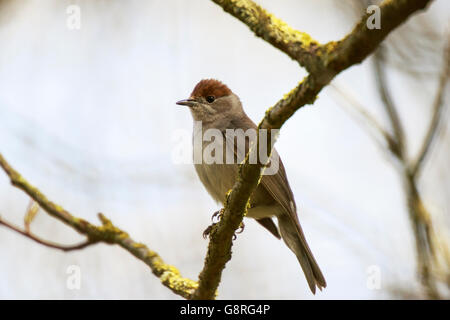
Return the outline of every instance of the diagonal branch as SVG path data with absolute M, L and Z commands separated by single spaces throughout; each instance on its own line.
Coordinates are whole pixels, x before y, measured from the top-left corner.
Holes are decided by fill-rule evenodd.
M 395 105 L 391 96 L 389 90 L 387 86 L 387 80 L 382 60 L 383 60 L 383 54 L 382 47 L 379 47 L 374 56 L 374 64 L 376 83 L 380 97 L 386 110 L 390 124 L 393 130 L 393 143 L 390 148 L 393 153 L 401 160 L 405 160 L 406 154 L 406 147 L 403 129 L 402 124 Z
M 442 117 L 444 106 L 445 90 L 450 73 L 450 39 L 445 48 L 443 56 L 444 58 L 442 71 L 439 78 L 439 82 L 438 87 L 432 106 L 432 112 L 433 110 L 432 118 L 417 157 L 415 161 L 411 166 L 411 170 L 413 177 L 418 175 L 430 149 L 437 134 L 440 121 Z
M 197 287 L 197 283 L 189 279 L 183 278 L 178 270 L 174 267 L 165 263 L 157 253 L 149 249 L 144 245 L 133 240 L 127 233 L 113 225 L 103 214 L 99 213 L 99 218 L 102 222 L 102 226 L 96 226 L 83 219 L 74 216 L 60 206 L 47 199 L 37 188 L 32 185 L 17 172 L 0 154 L 0 165 L 9 177 L 12 185 L 22 190 L 38 203 L 40 207 L 50 215 L 60 221 L 68 225 L 74 229 L 79 233 L 87 237 L 86 246 L 94 243 L 101 242 L 109 244 L 117 244 L 126 250 L 149 266 L 154 274 L 159 278 L 163 284 L 175 293 L 185 298 L 189 298 Z M 18 229 L 11 225 L 7 225 L 2 220 L 2 224 L 30 238 L 29 234 Z M 48 246 L 55 247 L 54 245 L 34 237 L 33 240 Z M 83 246 L 83 243 L 78 246 Z

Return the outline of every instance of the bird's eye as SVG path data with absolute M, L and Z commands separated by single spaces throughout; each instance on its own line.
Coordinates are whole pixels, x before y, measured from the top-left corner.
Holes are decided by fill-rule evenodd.
M 207 102 L 210 103 L 214 102 L 215 98 L 214 96 L 207 96 L 206 99 Z

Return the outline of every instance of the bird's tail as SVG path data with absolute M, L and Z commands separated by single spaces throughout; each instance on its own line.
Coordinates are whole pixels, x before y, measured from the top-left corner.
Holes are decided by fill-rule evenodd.
M 316 285 L 321 291 L 326 285 L 326 281 L 306 241 L 305 237 L 298 221 L 294 221 L 289 215 L 284 214 L 277 217 L 281 235 L 286 244 L 295 254 L 300 264 L 312 293 L 315 294 L 316 290 Z

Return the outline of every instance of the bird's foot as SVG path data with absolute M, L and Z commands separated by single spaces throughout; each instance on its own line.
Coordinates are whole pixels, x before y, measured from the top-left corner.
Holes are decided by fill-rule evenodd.
M 205 229 L 203 233 L 203 238 L 205 239 L 209 237 L 213 229 L 217 223 L 214 223 L 212 224 Z
M 245 227 L 245 225 L 243 221 L 242 221 L 239 227 L 236 232 L 238 234 L 242 233 L 244 231 Z
M 218 211 L 217 211 L 212 215 L 211 220 L 213 223 L 204 230 L 203 234 L 203 238 L 205 239 L 209 237 L 213 229 L 220 220 L 222 218 L 224 211 L 224 209 L 223 208 Z
M 224 209 L 222 208 L 221 210 L 217 211 L 212 215 L 211 220 L 213 223 L 204 230 L 203 234 L 203 238 L 205 239 L 209 237 L 212 231 L 217 224 L 221 219 L 224 213 Z M 233 236 L 233 240 L 237 239 L 237 234 L 239 234 L 243 232 L 245 228 L 245 225 L 243 220 Z
M 223 208 L 218 211 L 217 211 L 212 215 L 211 220 L 214 224 L 214 221 L 216 221 L 216 223 L 220 221 L 224 213 L 224 208 Z
M 239 234 L 243 232 L 245 228 L 245 225 L 243 221 L 242 221 L 240 225 L 236 231 L 235 232 L 233 236 L 233 240 L 235 240 L 237 238 L 237 234 Z

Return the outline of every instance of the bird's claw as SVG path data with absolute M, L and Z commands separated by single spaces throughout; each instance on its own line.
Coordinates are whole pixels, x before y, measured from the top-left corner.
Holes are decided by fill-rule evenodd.
M 224 211 L 223 207 L 222 209 L 219 210 L 214 213 L 211 218 L 211 220 L 213 223 L 215 219 L 217 222 L 222 218 Z
M 209 237 L 213 229 L 220 220 L 222 218 L 224 211 L 224 209 L 223 208 L 218 211 L 217 211 L 212 215 L 211 220 L 213 223 L 204 230 L 203 234 L 203 238 L 205 239 Z M 245 228 L 245 225 L 243 220 L 233 236 L 233 240 L 235 240 L 237 238 L 237 234 L 239 234 L 243 232 Z M 216 220 L 218 222 L 213 222 Z
M 241 234 L 244 230 L 245 229 L 245 225 L 243 221 L 242 221 L 239 227 L 236 231 L 233 236 L 233 240 L 236 240 L 237 236 L 237 234 Z
M 203 233 L 203 238 L 205 239 L 209 237 L 211 233 L 211 232 L 216 224 L 217 223 L 214 223 L 212 224 L 205 229 Z
M 242 221 L 239 227 L 236 232 L 236 234 L 239 234 L 243 232 L 245 228 L 245 225 L 243 221 Z
M 203 233 L 203 238 L 205 239 L 209 237 L 213 229 L 218 222 L 219 222 L 223 215 L 224 211 L 224 209 L 222 208 L 214 213 L 211 217 L 212 224 L 205 229 Z

